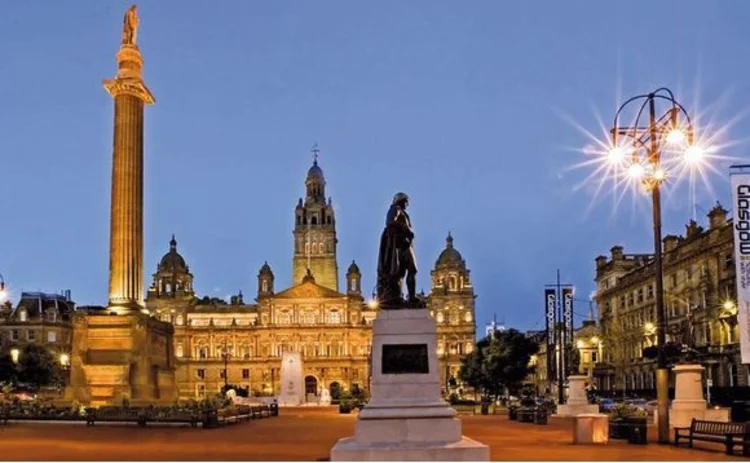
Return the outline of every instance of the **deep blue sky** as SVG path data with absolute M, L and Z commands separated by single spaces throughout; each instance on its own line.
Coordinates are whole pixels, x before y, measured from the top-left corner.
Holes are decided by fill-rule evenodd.
M 584 300 L 594 288 L 594 257 L 619 242 L 630 252 L 649 252 L 652 243 L 647 202 L 634 212 L 628 200 L 612 215 L 612 199 L 596 202 L 589 212 L 592 192 L 572 189 L 589 171 L 565 171 L 585 156 L 572 150 L 591 142 L 562 115 L 600 134 L 596 111 L 609 123 L 619 98 L 669 85 L 691 109 L 709 109 L 719 122 L 733 119 L 750 104 L 750 37 L 746 29 L 750 6 L 745 2 L 633 1 L 626 5 L 617 2 L 269 1 L 145 1 L 140 1 L 139 45 L 145 59 L 144 75 L 158 102 L 147 109 L 145 195 L 145 285 L 174 232 L 202 295 L 255 294 L 257 270 L 266 259 L 275 271 L 278 289 L 290 284 L 293 211 L 311 161 L 308 150 L 315 140 L 337 214 L 341 274 L 354 258 L 363 270 L 364 288 L 374 285 L 378 239 L 392 194 L 402 189 L 411 195 L 421 287 L 429 291 L 429 273 L 450 229 L 473 274 L 476 293 L 479 330 L 495 313 L 513 327 L 542 328 L 542 291 L 559 267 Z M 123 15 L 129 1 L 39 1 L 0 4 L 0 270 L 17 298 L 22 290 L 58 291 L 69 288 L 78 304 L 105 304 L 107 289 L 109 208 L 113 103 L 100 82 L 114 76 Z M 664 232 L 682 232 L 693 210 L 684 191 L 665 206 Z M 717 199 L 730 203 L 726 175 L 714 177 L 714 194 L 700 187 L 697 199 L 700 219 Z M 742 139 L 750 128 L 746 117 L 733 126 L 726 138 Z M 748 152 L 743 143 L 725 153 L 743 158 Z

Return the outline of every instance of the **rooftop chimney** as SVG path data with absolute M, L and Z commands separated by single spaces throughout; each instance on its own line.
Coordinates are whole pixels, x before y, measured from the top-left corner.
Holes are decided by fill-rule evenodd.
M 714 229 L 722 227 L 727 223 L 726 218 L 728 211 L 723 208 L 721 204 L 717 200 L 716 204 L 707 215 L 709 220 L 710 229 Z

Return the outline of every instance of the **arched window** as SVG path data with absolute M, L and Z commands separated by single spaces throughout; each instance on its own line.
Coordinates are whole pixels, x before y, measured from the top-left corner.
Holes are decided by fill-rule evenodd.
M 337 310 L 332 310 L 327 313 L 327 323 L 332 324 L 340 324 L 341 322 L 341 313 Z
M 325 243 L 323 242 L 322 241 L 319 245 L 319 251 L 321 254 L 325 253 Z
M 261 282 L 261 289 L 263 293 L 268 292 L 268 281 L 265 279 L 264 278 Z
M 332 222 L 332 219 L 330 215 L 328 215 L 327 218 L 327 223 L 329 226 Z
M 178 358 L 182 358 L 183 356 L 183 345 L 181 344 L 177 344 L 175 351 Z
M 283 311 L 279 313 L 277 321 L 278 324 L 291 324 L 291 313 L 288 311 Z
M 23 309 L 19 311 L 19 321 L 22 322 L 26 322 L 27 320 L 27 311 L 24 309 Z
M 456 277 L 454 276 L 450 276 L 449 283 L 449 289 L 452 290 L 456 290 L 457 288 L 457 284 Z
M 305 254 L 309 254 L 310 252 L 310 244 L 311 243 L 307 242 L 305 244 Z
M 203 345 L 199 345 L 197 348 L 196 356 L 200 359 L 204 359 L 208 358 L 208 350 L 207 346 Z
M 356 292 L 356 278 L 352 278 L 350 281 L 350 291 L 354 292 L 355 290 Z

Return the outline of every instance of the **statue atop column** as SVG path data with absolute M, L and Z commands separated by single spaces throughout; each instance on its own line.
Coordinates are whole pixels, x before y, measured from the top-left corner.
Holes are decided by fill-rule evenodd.
M 137 14 L 137 5 L 132 5 L 127 11 L 124 18 L 123 29 L 122 44 L 136 46 L 138 25 L 139 25 L 139 20 Z
M 416 295 L 416 276 L 417 270 L 415 253 L 413 248 L 414 232 L 412 228 L 410 218 L 406 210 L 409 203 L 409 197 L 404 193 L 397 193 L 387 213 L 385 227 L 381 236 L 378 263 L 377 295 L 379 306 L 384 309 L 421 308 L 425 305 Z M 405 277 L 408 294 L 408 299 L 404 300 L 402 294 L 402 283 Z

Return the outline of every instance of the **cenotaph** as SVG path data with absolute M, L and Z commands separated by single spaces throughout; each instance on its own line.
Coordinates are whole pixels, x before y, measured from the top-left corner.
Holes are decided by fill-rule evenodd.
M 386 217 L 386 226 L 381 238 L 378 267 L 377 297 L 380 309 L 373 324 L 371 399 L 358 416 L 354 436 L 340 439 L 331 450 L 331 461 L 489 461 L 488 447 L 462 435 L 461 424 L 454 409 L 441 397 L 437 353 L 437 326 L 421 300 L 417 298 L 415 288 L 416 261 L 412 243 L 414 235 L 406 209 L 409 200 L 407 195 L 398 192 Z M 408 300 L 402 298 L 401 285 L 406 276 Z
M 281 391 L 279 399 L 279 405 L 284 406 L 298 406 L 305 402 L 305 390 L 304 385 L 301 354 L 298 352 L 283 353 L 282 359 L 281 372 Z

